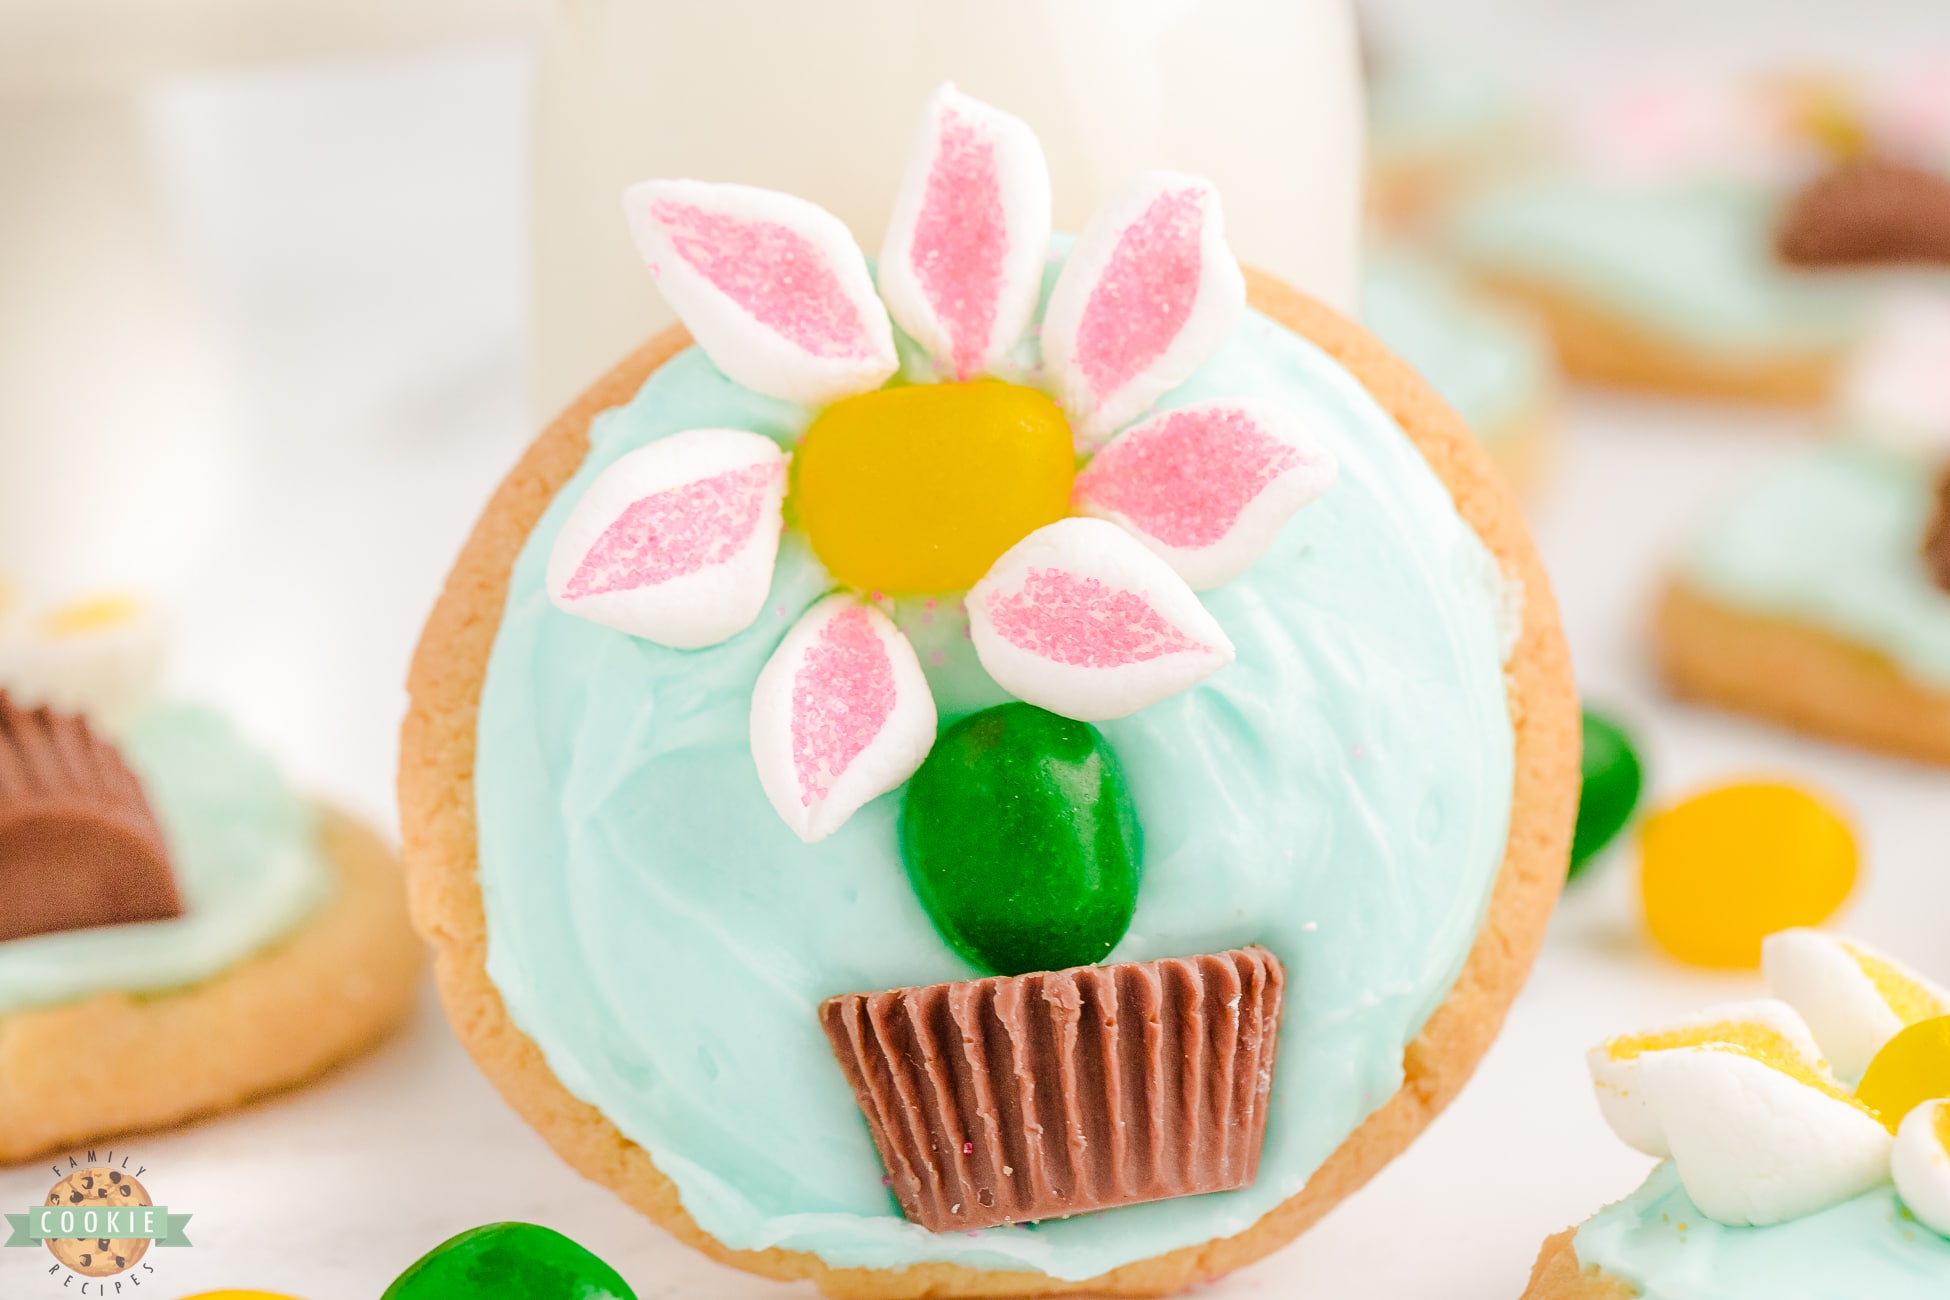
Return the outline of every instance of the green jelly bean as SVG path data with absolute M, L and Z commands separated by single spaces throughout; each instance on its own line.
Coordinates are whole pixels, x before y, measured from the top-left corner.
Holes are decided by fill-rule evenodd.
M 609 1265 L 566 1236 L 539 1225 L 506 1221 L 474 1228 L 441 1243 L 402 1273 L 384 1293 L 382 1300 L 635 1300 L 633 1291 Z
M 1625 730 L 1604 715 L 1586 709 L 1583 714 L 1582 786 L 1569 869 L 1569 878 L 1576 878 L 1628 823 L 1639 801 L 1643 783 L 1642 764 Z
M 1089 964 L 1102 959 L 1126 932 L 1133 914 L 1140 875 L 1140 831 L 1122 770 L 1098 729 L 1023 703 L 1009 703 L 964 718 L 942 734 L 909 784 L 900 818 L 901 848 L 911 882 L 932 920 L 953 948 L 982 970 L 1007 976 Z

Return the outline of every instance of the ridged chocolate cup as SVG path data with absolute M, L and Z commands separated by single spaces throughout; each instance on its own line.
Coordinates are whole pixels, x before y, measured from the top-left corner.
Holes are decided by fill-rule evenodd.
M 139 782 L 113 746 L 93 733 L 81 717 L 43 708 L 21 709 L 0 691 L 0 941 L 50 932 L 174 917 L 182 912 L 163 834 Z
M 1810 182 L 1790 204 L 1777 234 L 1777 246 L 1784 261 L 1803 266 L 1834 266 L 1950 262 L 1950 178 L 1930 170 L 1879 159 L 1867 159 L 1842 166 Z
M 1268 950 L 1256 947 L 1210 955 L 1117 964 L 838 996 L 821 1005 L 822 1024 L 865 1117 L 896 1197 L 906 1218 L 937 1233 L 1030 1222 L 1138 1203 L 1245 1187 L 1254 1182 L 1264 1136 L 1284 984 L 1283 966 Z

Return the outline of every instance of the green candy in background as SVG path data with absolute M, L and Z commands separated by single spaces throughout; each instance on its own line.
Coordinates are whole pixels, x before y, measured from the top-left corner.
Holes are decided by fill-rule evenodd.
M 566 1236 L 539 1225 L 506 1221 L 470 1229 L 438 1245 L 410 1267 L 386 1290 L 381 1300 L 636 1300 L 633 1291 L 609 1265 Z
M 1609 717 L 1586 708 L 1583 717 L 1582 786 L 1568 876 L 1574 880 L 1629 822 L 1641 795 L 1643 780 L 1642 763 L 1626 731 Z

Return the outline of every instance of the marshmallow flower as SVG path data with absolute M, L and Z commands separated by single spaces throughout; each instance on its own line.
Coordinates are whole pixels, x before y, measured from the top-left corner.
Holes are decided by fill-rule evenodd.
M 0 686 L 22 707 L 48 706 L 60 711 L 84 714 L 101 733 L 120 737 L 151 703 L 162 667 L 166 638 L 164 620 L 148 602 L 127 593 L 100 593 L 57 604 L 37 607 L 9 596 L 0 582 Z
M 1927 1145 L 1942 1134 L 1914 1117 L 1932 1107 L 1918 1107 L 1894 1138 L 1880 1116 L 1855 1097 L 1851 1085 L 1878 1049 L 1906 1025 L 1944 1012 L 1941 989 L 1854 940 L 1810 930 L 1789 930 L 1770 937 L 1764 946 L 1763 967 L 1777 998 L 1718 1006 L 1654 1031 L 1620 1037 L 1590 1051 L 1587 1061 L 1602 1114 L 1617 1136 L 1641 1152 L 1671 1159 L 1688 1194 L 1704 1214 L 1723 1224 L 1764 1226 L 1814 1213 L 1888 1182 L 1893 1167 L 1911 1170 L 1924 1209 L 1941 1205 L 1950 1221 L 1950 1158 Z M 1839 1078 L 1830 1060 L 1846 1063 Z
M 1007 692 L 1055 713 L 1091 721 L 1125 716 L 1195 684 L 1233 660 L 1234 647 L 1194 593 L 1234 579 L 1262 556 L 1292 515 L 1328 488 L 1336 473 L 1332 456 L 1296 413 L 1260 401 L 1225 398 L 1151 411 L 1233 333 L 1245 313 L 1244 275 L 1227 247 L 1218 196 L 1207 180 L 1174 172 L 1145 173 L 1112 198 L 1079 235 L 1036 323 L 1050 240 L 1050 183 L 1040 146 L 1026 123 L 943 85 L 930 100 L 874 271 L 839 220 L 804 200 L 739 185 L 657 180 L 633 186 L 624 197 L 629 226 L 665 297 L 719 371 L 749 390 L 814 409 L 873 392 L 903 368 L 893 326 L 920 347 L 906 379 L 951 384 L 1004 375 L 1056 396 L 1079 462 L 1068 517 L 1028 531 L 965 593 L 971 641 L 984 670 Z M 676 649 L 701 649 L 743 633 L 766 607 L 791 484 L 788 452 L 753 432 L 696 428 L 620 458 L 574 503 L 549 560 L 547 592 L 561 611 Z M 832 833 L 862 804 L 904 783 L 932 747 L 936 711 L 913 649 L 867 590 L 821 599 L 787 634 L 760 675 L 752 705 L 752 748 L 762 786 L 785 822 L 808 843 Z

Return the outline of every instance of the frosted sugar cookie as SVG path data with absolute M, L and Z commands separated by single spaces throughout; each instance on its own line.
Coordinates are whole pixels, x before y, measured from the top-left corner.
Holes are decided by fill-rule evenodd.
M 1691 1300 L 1743 1296 L 1873 1296 L 1880 1300 L 1921 1300 L 1950 1291 L 1950 1047 L 1950 996 L 1938 984 L 1858 941 L 1816 930 L 1787 930 L 1768 938 L 1762 960 L 1774 998 L 1711 1008 L 1677 1025 L 1615 1039 L 1592 1050 L 1588 1058 L 1601 1112 L 1622 1141 L 1663 1161 L 1635 1193 L 1545 1243 L 1524 1300 Z
M 1454 413 L 1365 333 L 1232 259 L 1213 188 L 1179 173 L 1142 174 L 1074 239 L 1051 238 L 1041 151 L 1020 121 L 947 87 L 931 101 L 875 268 L 829 215 L 787 196 L 688 181 L 645 183 L 625 203 L 658 282 L 687 325 L 629 358 L 543 434 L 486 509 L 427 628 L 413 670 L 400 785 L 412 897 L 454 1026 L 503 1095 L 573 1164 L 691 1244 L 730 1264 L 846 1296 L 1168 1294 L 1290 1241 L 1406 1145 L 1471 1072 L 1522 978 L 1565 870 L 1578 778 L 1578 712 L 1549 590 L 1508 493 Z
M 118 596 L 26 611 L 10 623 L 0 646 L 0 1161 L 19 1160 L 112 1134 L 171 1125 L 307 1080 L 374 1041 L 402 1016 L 421 967 L 392 854 L 371 834 L 336 812 L 304 804 L 220 716 L 204 708 L 154 700 L 148 688 L 160 650 L 156 621 L 139 601 Z
M 1698 528 L 1676 561 L 1659 607 L 1655 637 L 1661 668 L 1670 686 L 1681 694 L 1833 738 L 1935 762 L 1950 762 L 1950 434 L 1950 375 L 1941 362 L 1950 343 L 1950 304 L 1925 300 L 1896 313 L 1849 367 L 1833 419 L 1845 436 L 1793 454 L 1735 495 Z
M 1467 202 L 1445 225 L 1445 241 L 1485 284 L 1541 313 L 1571 378 L 1627 388 L 1752 401 L 1813 404 L 1828 396 L 1837 371 L 1866 330 L 1866 289 L 1852 280 L 1798 270 L 1775 255 L 1775 234 L 1794 184 L 1822 164 L 1825 148 L 1796 95 L 1763 84 L 1733 85 L 1673 79 L 1630 86 L 1564 110 L 1561 158 L 1556 165 Z

